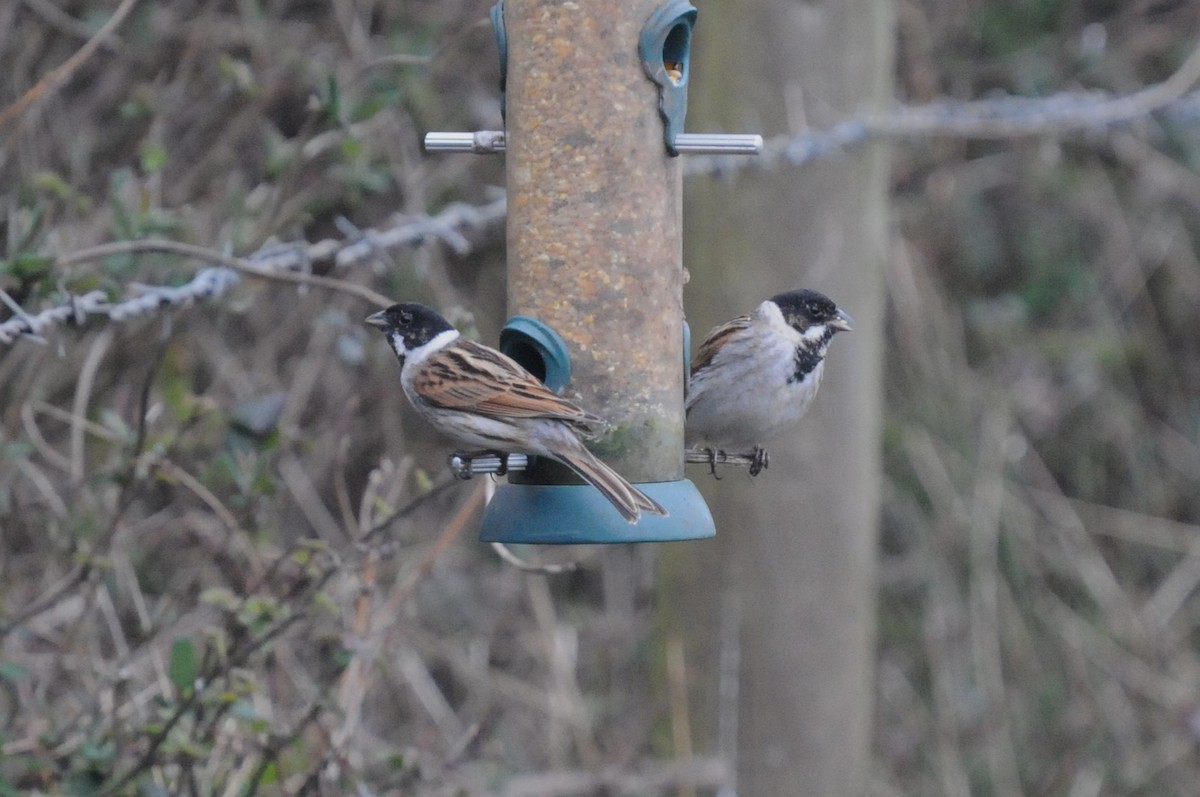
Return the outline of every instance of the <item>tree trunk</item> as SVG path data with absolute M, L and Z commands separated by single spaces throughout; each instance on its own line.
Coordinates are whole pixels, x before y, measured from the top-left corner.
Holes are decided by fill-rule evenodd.
M 884 304 L 882 264 L 887 248 L 887 160 L 883 146 L 871 146 L 767 174 L 747 173 L 732 181 L 692 178 L 685 188 L 685 263 L 692 277 L 684 295 L 695 346 L 711 327 L 784 290 L 806 286 L 826 293 L 853 316 L 856 329 L 833 340 L 820 393 L 797 430 L 770 442 L 771 467 L 751 483 L 746 473 L 728 469 L 720 482 L 693 471 L 715 512 L 718 540 L 671 547 L 663 571 L 665 589 L 675 603 L 666 622 L 681 627 L 693 669 L 717 669 L 721 618 L 733 604 L 740 619 L 738 670 L 736 768 L 741 795 L 858 795 L 868 791 L 873 687 L 876 535 L 880 494 L 881 362 Z M 806 2 L 761 1 L 703 5 L 693 43 L 688 131 L 763 132 L 765 136 L 831 127 L 837 121 L 878 111 L 891 95 L 894 8 L 890 0 Z M 698 725 L 728 727 L 734 711 L 717 706 L 714 672 L 696 697 Z

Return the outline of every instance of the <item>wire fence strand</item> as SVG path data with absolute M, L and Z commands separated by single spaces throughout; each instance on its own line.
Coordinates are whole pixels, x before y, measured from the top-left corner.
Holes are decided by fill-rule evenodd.
M 884 139 L 933 138 L 1003 139 L 1036 136 L 1061 136 L 1084 131 L 1102 132 L 1154 116 L 1169 124 L 1200 125 L 1200 92 L 1192 89 L 1200 79 L 1200 50 L 1197 46 L 1176 72 L 1161 82 L 1124 96 L 1102 91 L 1063 92 L 1042 98 L 1003 96 L 968 102 L 939 102 L 869 118 L 846 120 L 826 130 L 768 139 L 761 154 L 753 158 L 714 155 L 686 157 L 685 174 L 723 176 L 749 169 L 768 170 L 801 166 L 872 141 Z M 506 203 L 503 197 L 478 206 L 455 202 L 436 215 L 404 220 L 380 230 L 358 230 L 344 221 L 345 239 L 271 244 L 242 259 L 176 242 L 131 241 L 103 245 L 59 258 L 57 266 L 76 264 L 113 253 L 115 247 L 126 253 L 153 251 L 181 254 L 211 263 L 182 286 L 130 285 L 136 295 L 113 303 L 103 291 L 69 295 L 37 313 L 27 313 L 0 290 L 0 297 L 14 314 L 0 325 L 0 344 L 9 345 L 22 337 L 40 340 L 46 331 L 66 323 L 81 324 L 91 316 L 106 316 L 113 321 L 122 321 L 151 312 L 222 296 L 246 274 L 344 291 L 379 304 L 387 300 L 367 287 L 309 274 L 313 263 L 332 261 L 335 270 L 368 262 L 384 251 L 440 241 L 461 256 L 472 249 L 464 231 L 482 229 L 506 217 Z
M 506 216 L 506 200 L 502 196 L 482 206 L 454 202 L 436 215 L 401 219 L 385 229 L 350 230 L 346 239 L 327 239 L 314 243 L 273 243 L 242 259 L 211 250 L 174 241 L 130 241 L 105 244 L 59 257 L 57 267 L 76 265 L 116 254 L 152 253 L 182 255 L 212 264 L 200 269 L 188 282 L 178 286 L 130 284 L 130 291 L 136 295 L 113 302 L 105 291 L 95 290 L 80 294 L 68 294 L 52 306 L 35 313 L 27 312 L 0 290 L 0 297 L 14 314 L 0 325 L 0 343 L 10 345 L 22 337 L 42 341 L 45 333 L 68 322 L 80 325 L 96 315 L 118 322 L 153 312 L 222 296 L 248 275 L 268 279 L 276 279 L 346 292 L 386 307 L 387 299 L 368 287 L 308 273 L 315 263 L 331 262 L 336 270 L 362 265 L 391 250 L 441 241 L 460 255 L 470 252 L 471 244 L 464 232 L 483 230 Z

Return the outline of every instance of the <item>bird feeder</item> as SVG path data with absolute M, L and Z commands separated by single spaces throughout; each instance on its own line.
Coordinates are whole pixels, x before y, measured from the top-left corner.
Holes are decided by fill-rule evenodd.
M 484 515 L 481 536 L 485 541 L 528 543 L 586 543 L 664 541 L 712 537 L 716 529 L 702 496 L 684 474 L 684 388 L 687 358 L 682 302 L 681 173 L 676 155 L 682 152 L 754 152 L 761 149 L 761 136 L 690 136 L 683 132 L 691 36 L 697 12 L 686 0 L 591 0 L 579 3 L 503 0 L 491 11 L 500 51 L 505 131 L 427 134 L 426 149 L 438 151 L 506 152 L 509 321 L 501 333 L 500 348 L 553 388 L 610 423 L 608 432 L 588 445 L 594 453 L 669 511 L 667 518 L 644 514 L 636 524 L 628 524 L 600 493 L 557 462 L 530 456 L 523 471 L 509 463 L 455 462 L 461 476 L 508 466 L 510 482 L 499 486 Z

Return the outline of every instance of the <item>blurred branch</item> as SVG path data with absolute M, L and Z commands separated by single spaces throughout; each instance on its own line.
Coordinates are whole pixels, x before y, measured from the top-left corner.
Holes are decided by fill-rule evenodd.
M 69 573 L 54 586 L 8 617 L 0 617 L 0 639 L 70 596 L 75 588 L 88 580 L 97 568 L 96 553 L 102 558 L 106 555 L 124 514 L 131 504 L 132 487 L 137 479 L 138 463 L 144 451 L 145 437 L 142 427 L 146 412 L 145 400 L 155 368 L 151 367 L 144 378 L 139 409 L 139 430 L 126 464 L 124 476 L 114 480 L 121 485 L 115 504 L 115 508 L 102 533 L 92 540 L 90 548 L 73 546 L 74 563 Z M 70 472 L 75 485 L 82 480 L 75 475 L 75 462 L 82 457 L 83 444 L 74 435 L 88 432 L 111 440 L 105 428 L 89 422 L 84 416 L 86 397 L 91 391 L 92 376 L 85 374 L 80 378 L 72 411 L 59 417 L 72 425 L 72 456 L 59 464 Z M 85 365 L 84 371 L 95 371 L 112 340 L 106 334 L 97 340 L 87 358 L 91 365 Z M 28 403 L 21 408 L 27 430 L 33 430 L 47 450 L 52 450 L 37 430 L 32 406 Z M 157 454 L 163 460 L 171 452 L 171 446 L 167 446 Z M 155 359 L 155 364 L 162 353 L 161 347 Z
M 1063 135 L 1077 131 L 1105 129 L 1165 110 L 1182 121 L 1192 121 L 1200 104 L 1200 92 L 1190 91 L 1200 79 L 1200 49 L 1198 45 L 1177 71 L 1165 80 L 1129 95 L 1115 96 L 1105 91 L 1061 92 L 1040 99 L 1008 96 L 969 102 L 938 102 L 923 106 L 907 107 L 873 118 L 846 120 L 825 131 L 775 137 L 767 141 L 760 156 L 753 158 L 735 158 L 728 156 L 689 156 L 685 161 L 686 174 L 724 174 L 747 168 L 769 170 L 785 166 L 798 166 L 875 139 L 909 137 L 996 139 Z
M 504 543 L 492 542 L 490 544 L 493 550 L 502 561 L 525 572 L 546 575 L 554 575 L 576 570 L 579 566 L 579 561 L 571 561 L 559 563 L 540 563 L 526 561 L 515 554 Z
M 688 677 L 683 637 L 676 633 L 667 640 L 666 653 L 666 665 L 670 711 L 670 724 L 675 760 L 686 766 L 694 757 L 691 729 L 693 718 L 688 699 L 687 686 Z M 681 783 L 676 792 L 679 797 L 696 797 L 697 793 L 695 783 Z
M 52 0 L 24 0 L 25 6 L 55 29 L 74 37 L 80 38 L 86 41 L 93 37 L 93 30 L 84 22 L 73 17 L 62 9 Z M 120 45 L 119 41 L 112 41 L 115 37 L 109 35 L 100 44 L 110 50 Z
M 64 62 L 46 75 L 17 100 L 0 111 L 0 129 L 4 128 L 27 110 L 34 102 L 54 92 L 69 79 L 82 64 L 91 57 L 124 20 L 136 4 L 138 0 L 123 0 L 110 17 L 83 46 Z
M 937 104 L 923 108 L 911 108 L 881 120 L 871 126 L 881 135 L 931 135 L 973 138 L 1006 138 L 1033 135 L 1054 135 L 1085 129 L 1106 127 L 1140 118 L 1184 99 L 1197 100 L 1196 95 L 1184 98 L 1200 79 L 1200 47 L 1196 47 L 1174 74 L 1161 82 L 1124 96 L 1113 97 L 1104 92 L 1060 93 L 1043 99 L 1007 98 L 958 104 Z
M 255 635 L 248 637 L 228 652 L 224 660 L 215 662 L 210 672 L 197 679 L 196 686 L 179 697 L 173 709 L 149 738 L 140 758 L 125 772 L 119 776 L 113 775 L 113 779 L 95 792 L 102 797 L 119 793 L 142 773 L 155 766 L 159 758 L 159 750 L 169 739 L 173 728 L 199 705 L 207 693 L 227 686 L 226 682 L 234 671 L 246 663 L 252 655 L 264 649 L 287 630 L 306 616 L 305 612 L 298 612 L 277 620 Z
M 727 590 L 722 598 L 719 632 L 717 718 L 716 746 L 719 757 L 728 764 L 729 770 L 727 780 L 716 792 L 716 797 L 737 797 L 737 747 L 739 718 L 739 698 L 741 690 L 742 669 L 741 665 L 742 651 L 740 639 L 742 615 L 739 595 L 734 590 Z
M 208 248 L 176 241 L 151 239 L 147 240 L 119 241 L 88 248 L 59 259 L 56 265 L 62 268 L 112 256 L 151 253 L 180 255 L 216 264 L 228 270 L 266 279 L 324 288 L 360 297 L 384 307 L 390 303 L 387 299 L 369 288 L 335 279 L 298 271 L 260 265 L 252 260 L 230 256 Z M 138 286 L 143 293 L 138 299 L 122 302 L 134 314 L 154 306 L 156 299 L 159 304 L 180 304 L 206 295 L 210 284 L 213 288 L 211 295 L 218 295 L 237 281 L 235 276 L 209 274 L 206 282 L 194 280 L 195 287 L 181 289 L 162 286 Z
M 447 523 L 434 543 L 412 570 L 407 573 L 397 586 L 388 601 L 384 616 L 398 616 L 402 613 L 404 605 L 413 594 L 420 582 L 432 569 L 439 556 L 462 534 L 468 523 L 484 506 L 484 489 L 479 485 L 472 492 Z
M 10 344 L 24 335 L 38 339 L 47 329 L 72 321 L 80 326 L 91 315 L 103 315 L 116 322 L 158 310 L 222 296 L 239 281 L 242 275 L 323 288 L 358 297 L 383 308 L 392 301 L 369 287 L 307 272 L 314 262 L 331 261 L 335 269 L 367 263 L 381 252 L 404 246 L 420 246 L 431 240 L 441 240 L 461 255 L 472 248 L 463 231 L 482 229 L 505 216 L 506 200 L 502 197 L 481 206 L 454 203 L 435 216 L 407 217 L 382 230 L 354 230 L 346 240 L 327 239 L 314 243 L 270 244 L 243 259 L 211 249 L 171 240 L 143 240 L 111 242 L 64 255 L 55 264 L 61 268 L 113 256 L 151 253 L 179 255 L 213 264 L 197 272 L 191 281 L 177 287 L 134 284 L 137 296 L 112 304 L 102 290 L 79 295 L 72 294 L 64 301 L 33 315 L 14 306 L 14 315 L 0 324 L 0 344 Z

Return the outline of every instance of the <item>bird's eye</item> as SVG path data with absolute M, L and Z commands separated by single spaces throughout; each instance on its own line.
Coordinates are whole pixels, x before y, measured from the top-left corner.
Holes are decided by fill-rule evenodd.
M 413 314 L 408 311 L 402 311 L 400 314 L 400 318 L 403 323 L 407 324 L 413 322 Z

